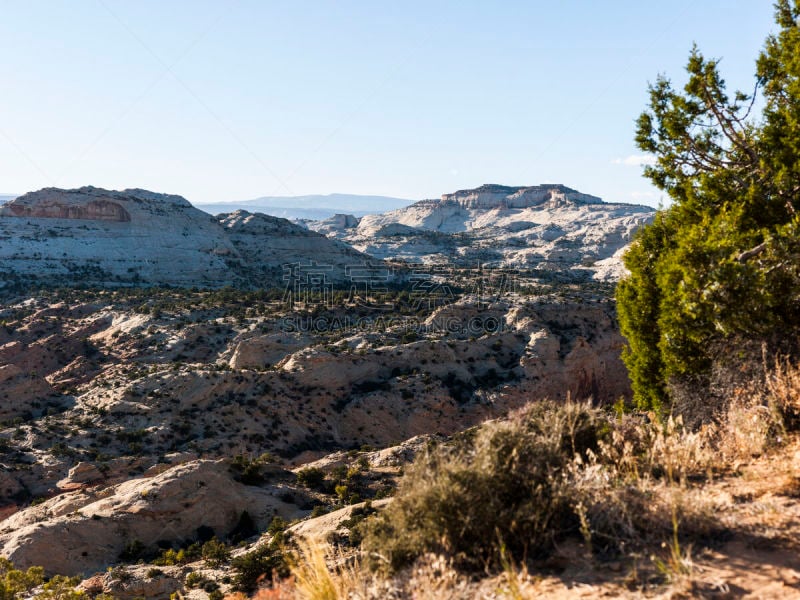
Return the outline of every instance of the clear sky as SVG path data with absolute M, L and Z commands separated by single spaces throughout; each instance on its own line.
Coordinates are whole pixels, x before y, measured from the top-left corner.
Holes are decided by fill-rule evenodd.
M 752 89 L 754 60 L 773 24 L 771 0 L 559 1 L 365 2 L 116 0 L 0 0 L 0 192 L 19 193 L 50 186 L 139 187 L 182 195 L 194 202 L 241 200 L 266 195 L 293 195 L 336 192 L 385 195 L 420 199 L 489 182 L 522 186 L 555 181 L 612 201 L 658 203 L 660 194 L 641 177 L 634 140 L 634 121 L 647 102 L 647 83 L 663 72 L 679 83 L 693 41 L 707 56 L 720 57 L 729 86 Z

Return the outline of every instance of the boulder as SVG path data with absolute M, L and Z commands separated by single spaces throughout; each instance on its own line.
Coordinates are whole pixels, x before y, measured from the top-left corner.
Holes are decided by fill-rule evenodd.
M 179 465 L 153 477 L 133 479 L 106 489 L 100 494 L 68 493 L 16 513 L 3 522 L 3 532 L 0 536 L 0 553 L 19 567 L 43 566 L 46 572 L 73 575 L 101 571 L 118 562 L 120 555 L 129 544 L 136 542 L 154 550 L 158 542 L 184 542 L 195 538 L 199 527 L 209 528 L 222 538 L 235 528 L 243 511 L 247 511 L 258 525 L 265 526 L 276 514 L 288 519 L 295 518 L 298 508 L 278 498 L 276 489 L 247 486 L 233 480 L 224 461 L 199 460 Z M 50 512 L 56 504 L 73 501 L 68 514 L 61 510 Z

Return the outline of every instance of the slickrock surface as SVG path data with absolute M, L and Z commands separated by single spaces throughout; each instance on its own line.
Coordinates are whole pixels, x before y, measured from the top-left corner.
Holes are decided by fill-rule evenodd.
M 339 243 L 282 219 L 243 211 L 214 217 L 194 207 L 182 197 L 135 189 L 116 191 L 85 187 L 73 190 L 50 188 L 26 194 L 0 206 L 0 284 L 90 285 L 117 286 L 125 285 L 222 287 L 228 285 L 251 287 L 268 287 L 282 282 L 284 263 L 319 261 L 323 256 L 326 263 L 336 266 L 330 277 L 335 280 L 344 278 L 344 265 L 368 259 Z
M 297 507 L 278 499 L 279 490 L 245 485 L 233 481 L 226 464 L 220 461 L 194 461 L 170 468 L 155 476 L 136 478 L 108 488 L 66 493 L 38 505 L 19 512 L 0 523 L 0 544 L 4 555 L 18 565 L 44 565 L 50 573 L 93 573 L 116 563 L 126 546 L 135 540 L 148 547 L 161 541 L 190 540 L 196 536 L 198 528 L 206 527 L 223 537 L 236 527 L 244 510 L 263 528 L 276 515 L 289 519 L 298 514 Z
M 393 315 L 396 321 L 383 322 L 367 309 L 351 305 L 323 310 L 327 323 L 362 321 L 349 329 L 306 327 L 315 311 L 281 308 L 281 303 L 212 292 L 175 290 L 158 292 L 53 292 L 54 298 L 21 301 L 0 311 L 0 353 L 0 414 L 5 415 L 0 433 L 0 520 L 0 553 L 21 565 L 42 564 L 52 572 L 78 573 L 115 563 L 127 543 L 184 542 L 203 524 L 224 536 L 244 509 L 264 528 L 268 512 L 308 514 L 313 506 L 300 490 L 289 488 L 275 495 L 277 487 L 291 484 L 292 474 L 280 469 L 303 465 L 331 451 L 394 446 L 416 436 L 454 433 L 537 398 L 591 397 L 607 403 L 629 393 L 627 376 L 619 357 L 622 341 L 616 328 L 613 304 L 587 292 L 579 298 L 509 294 L 486 305 L 467 295 L 452 304 Z M 260 486 L 241 485 L 233 466 L 212 461 L 242 456 L 250 460 L 267 452 L 273 457 Z M 426 436 L 390 452 L 377 450 L 364 456 L 377 470 L 404 462 L 426 443 Z M 71 549 L 56 557 L 46 550 L 57 542 Z M 170 528 L 162 540 L 153 538 L 166 522 Z
M 357 249 L 382 259 L 402 259 L 414 262 L 448 261 L 468 265 L 483 263 L 505 267 L 536 268 L 565 272 L 603 280 L 615 280 L 621 272 L 618 251 L 629 243 L 634 232 L 653 217 L 655 210 L 646 206 L 606 203 L 597 197 L 575 191 L 564 185 L 517 187 L 490 185 L 443 195 L 440 200 L 423 200 L 408 207 L 377 215 L 365 215 L 353 226 L 354 216 L 341 216 L 307 224 L 310 228 L 348 243 Z

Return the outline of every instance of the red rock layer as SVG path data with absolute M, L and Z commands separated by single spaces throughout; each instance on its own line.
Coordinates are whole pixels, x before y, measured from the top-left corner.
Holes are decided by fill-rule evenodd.
M 66 204 L 50 200 L 44 200 L 32 205 L 28 205 L 11 203 L 4 207 L 3 214 L 7 216 L 42 218 L 92 220 L 119 222 L 130 222 L 131 218 L 129 213 L 119 204 L 106 200 L 93 200 L 83 205 Z

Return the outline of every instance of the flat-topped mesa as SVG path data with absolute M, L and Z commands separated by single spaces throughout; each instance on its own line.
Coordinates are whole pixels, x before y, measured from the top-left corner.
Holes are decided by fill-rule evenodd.
M 494 184 L 485 184 L 477 188 L 466 190 L 460 190 L 453 193 L 442 195 L 441 202 L 453 202 L 465 208 L 479 208 L 488 209 L 505 208 L 512 209 L 539 206 L 546 208 L 554 208 L 569 203 L 591 204 L 602 203 L 602 199 L 588 194 L 584 194 L 560 184 L 549 184 L 534 186 L 506 186 Z
M 132 221 L 132 213 L 164 214 L 172 210 L 182 210 L 193 207 L 188 201 L 177 195 L 160 194 L 139 189 L 128 189 L 121 191 L 113 191 L 87 186 L 77 189 L 67 190 L 56 188 L 47 188 L 21 196 L 5 204 L 0 207 L 0 217 L 19 217 L 53 219 L 86 220 L 127 223 Z

